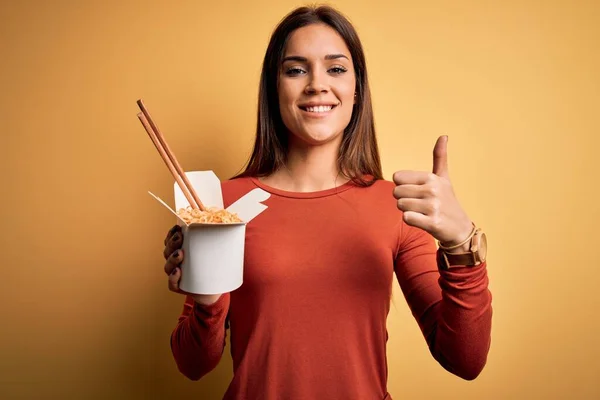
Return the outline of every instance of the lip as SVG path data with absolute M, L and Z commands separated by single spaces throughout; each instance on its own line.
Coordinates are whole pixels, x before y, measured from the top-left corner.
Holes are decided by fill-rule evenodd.
M 301 114 L 309 118 L 314 118 L 316 119 L 323 118 L 327 117 L 332 114 L 336 108 L 337 107 L 333 107 L 331 110 L 322 112 L 311 112 L 300 108 Z
M 300 104 L 298 106 L 302 114 L 307 117 L 317 119 L 328 117 L 339 105 L 339 103 L 325 102 L 312 102 L 308 103 Z M 317 107 L 319 106 L 332 106 L 332 110 L 321 112 L 311 112 L 304 109 L 306 107 Z
M 331 106 L 335 107 L 339 105 L 339 102 L 310 102 L 306 103 L 298 104 L 298 107 L 308 107 L 327 106 Z

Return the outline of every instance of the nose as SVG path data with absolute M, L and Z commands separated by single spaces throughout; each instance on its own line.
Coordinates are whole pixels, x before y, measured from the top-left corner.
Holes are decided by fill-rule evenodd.
M 305 89 L 305 94 L 327 93 L 329 90 L 328 78 L 326 74 L 316 70 L 313 70 L 310 74 L 309 82 Z

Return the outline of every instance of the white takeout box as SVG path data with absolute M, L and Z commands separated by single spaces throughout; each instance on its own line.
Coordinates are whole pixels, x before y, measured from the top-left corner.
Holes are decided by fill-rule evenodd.
M 227 211 L 237 214 L 243 222 L 226 224 L 194 223 L 188 224 L 180 218 L 175 211 L 159 198 L 150 192 L 149 193 L 164 206 L 177 216 L 178 222 L 182 227 L 184 238 L 183 244 L 184 258 L 181 268 L 182 274 L 179 286 L 182 291 L 193 294 L 220 294 L 230 292 L 240 287 L 243 282 L 243 272 L 246 224 L 268 208 L 262 202 L 269 198 L 271 194 L 261 189 L 257 188 L 252 190 L 228 207 Z M 224 208 L 220 181 L 213 171 L 190 171 L 185 174 L 201 201 L 206 208 Z M 176 182 L 174 188 L 175 210 L 188 207 L 189 203 Z

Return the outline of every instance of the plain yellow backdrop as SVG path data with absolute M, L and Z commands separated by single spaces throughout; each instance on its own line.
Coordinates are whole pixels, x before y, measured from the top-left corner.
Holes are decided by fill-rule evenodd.
M 293 1 L 110 1 L 3 1 L 0 9 L 1 257 L 0 399 L 220 399 L 232 374 L 228 347 L 218 368 L 199 382 L 190 382 L 178 373 L 170 354 L 169 339 L 184 298 L 168 291 L 163 271 L 162 240 L 174 219 L 147 194 L 148 189 L 171 201 L 172 179 L 137 119 L 136 100 L 142 97 L 186 170 L 213 170 L 224 180 L 242 168 L 252 147 L 260 66 L 272 28 L 289 10 L 304 3 Z M 439 135 L 448 134 L 450 171 L 456 193 L 470 217 L 486 230 L 489 240 L 489 271 L 494 308 L 492 345 L 487 366 L 477 380 L 468 383 L 448 374 L 432 359 L 397 286 L 389 319 L 389 390 L 396 399 L 591 399 L 600 397 L 600 370 L 598 260 L 598 175 L 600 95 L 600 3 L 596 1 L 367 1 L 339 1 L 332 3 L 349 16 L 361 36 L 366 53 L 385 177 L 400 169 L 431 170 L 433 145 Z

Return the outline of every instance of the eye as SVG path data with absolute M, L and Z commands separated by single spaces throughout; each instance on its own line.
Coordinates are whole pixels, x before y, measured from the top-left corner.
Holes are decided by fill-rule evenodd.
M 336 74 L 342 74 L 348 71 L 347 70 L 347 69 L 342 66 L 335 66 L 329 69 L 330 74 L 331 73 Z
M 303 74 L 304 74 L 307 72 L 302 69 L 298 67 L 290 67 L 292 68 L 288 68 L 285 72 L 286 75 L 291 76 L 295 76 Z

